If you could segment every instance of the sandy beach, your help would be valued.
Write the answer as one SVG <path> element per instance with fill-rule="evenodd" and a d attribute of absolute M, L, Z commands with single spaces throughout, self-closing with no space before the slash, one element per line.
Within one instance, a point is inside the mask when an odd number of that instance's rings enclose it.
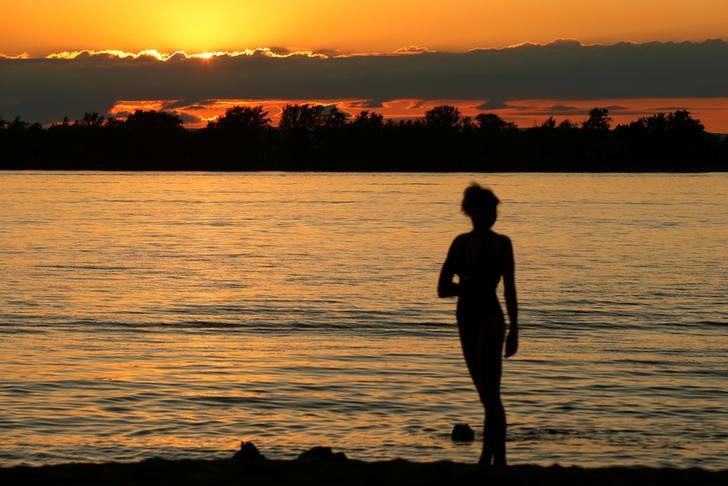
<path fill-rule="evenodd" d="M 97 484 L 101 485 L 202 484 L 319 485 L 323 484 L 378 485 L 468 484 L 549 485 L 565 484 L 598 486 L 603 485 L 638 484 L 642 486 L 658 485 L 699 484 L 703 486 L 728 484 L 728 471 L 711 471 L 695 468 L 688 469 L 627 467 L 592 468 L 519 465 L 504 467 L 489 467 L 445 461 L 420 463 L 401 460 L 370 462 L 348 460 L 339 453 L 294 460 L 237 459 L 219 460 L 174 460 L 152 459 L 136 463 L 76 463 L 51 466 L 0 468 L 0 483 L 8 485 L 49 484 L 58 485 Z"/>

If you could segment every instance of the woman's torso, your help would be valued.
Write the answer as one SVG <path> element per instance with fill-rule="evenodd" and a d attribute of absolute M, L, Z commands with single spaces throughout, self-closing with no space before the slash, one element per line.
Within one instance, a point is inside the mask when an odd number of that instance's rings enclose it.
<path fill-rule="evenodd" d="M 504 237 L 492 231 L 474 231 L 462 235 L 458 237 L 456 257 L 456 273 L 459 278 L 460 293 L 458 300 L 458 321 L 470 320 L 484 315 L 503 314 L 496 295 L 496 290 L 503 272 L 503 264 L 505 260 L 503 241 Z"/>

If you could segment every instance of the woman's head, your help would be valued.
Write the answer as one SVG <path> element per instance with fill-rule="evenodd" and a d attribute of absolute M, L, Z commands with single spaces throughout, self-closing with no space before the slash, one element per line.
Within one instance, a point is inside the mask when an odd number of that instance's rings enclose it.
<path fill-rule="evenodd" d="M 500 201 L 490 189 L 482 187 L 479 183 L 473 182 L 465 189 L 461 207 L 463 213 L 470 217 L 475 228 L 491 228 L 497 219 L 497 207 Z"/>

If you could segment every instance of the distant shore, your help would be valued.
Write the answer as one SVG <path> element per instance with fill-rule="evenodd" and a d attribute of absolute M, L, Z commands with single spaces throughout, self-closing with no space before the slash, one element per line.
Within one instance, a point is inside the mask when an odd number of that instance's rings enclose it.
<path fill-rule="evenodd" d="M 455 106 L 441 105 L 427 112 L 422 120 L 386 120 L 379 114 L 365 110 L 354 117 L 335 108 L 306 104 L 285 106 L 278 127 L 273 127 L 263 107 L 234 107 L 202 129 L 189 130 L 175 113 L 139 110 L 124 119 L 105 118 L 96 113 L 87 113 L 83 119 L 44 126 L 18 119 L 0 122 L 0 169 L 22 170 L 225 171 L 376 172 L 684 172 L 728 171 L 728 139 L 720 135 L 708 133 L 702 123 L 683 110 L 657 114 L 613 127 L 606 108 L 594 108 L 586 120 L 580 122 L 547 120 L 542 125 L 522 128 L 491 113 L 482 113 L 474 119 L 462 116 Z"/>
<path fill-rule="evenodd" d="M 399 460 L 385 462 L 274 460 L 247 462 L 232 460 L 172 460 L 152 459 L 137 463 L 69 464 L 51 466 L 0 468 L 0 483 L 10 485 L 84 484 L 129 485 L 171 484 L 178 485 L 197 484 L 314 485 L 331 484 L 351 486 L 362 485 L 453 485 L 480 484 L 517 486 L 522 485 L 560 485 L 565 484 L 598 486 L 602 485 L 637 484 L 641 486 L 656 486 L 684 484 L 707 486 L 728 484 L 728 471 L 709 471 L 695 468 L 687 469 L 629 467 L 588 468 L 552 466 L 548 467 L 521 465 L 506 467 L 482 467 L 477 465 L 448 462 L 417 463 Z"/>

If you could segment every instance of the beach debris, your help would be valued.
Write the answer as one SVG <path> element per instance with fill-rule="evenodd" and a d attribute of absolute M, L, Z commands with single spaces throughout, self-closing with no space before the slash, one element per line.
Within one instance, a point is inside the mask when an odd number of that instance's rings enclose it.
<path fill-rule="evenodd" d="M 459 442 L 472 442 L 474 439 L 474 432 L 472 428 L 467 424 L 455 424 L 452 430 L 451 435 L 451 440 Z"/>
<path fill-rule="evenodd" d="M 300 454 L 297 460 L 309 462 L 343 462 L 349 460 L 343 452 L 338 452 L 334 453 L 330 447 L 316 446 Z"/>
<path fill-rule="evenodd" d="M 256 462 L 265 460 L 265 456 L 261 454 L 256 446 L 251 442 L 242 441 L 241 444 L 240 450 L 235 453 L 233 457 L 234 460 L 245 462 Z"/>

